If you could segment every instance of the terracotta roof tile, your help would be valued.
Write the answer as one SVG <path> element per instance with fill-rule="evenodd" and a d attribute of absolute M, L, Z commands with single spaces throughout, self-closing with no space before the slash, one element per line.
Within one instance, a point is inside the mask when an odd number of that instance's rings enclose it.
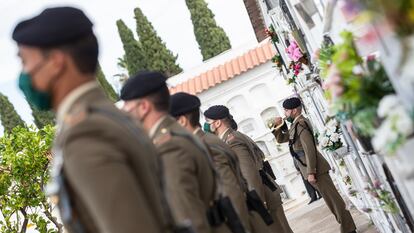
<path fill-rule="evenodd" d="M 222 77 L 221 78 L 222 81 L 226 80 L 230 78 L 234 77 L 234 72 L 232 67 L 231 62 L 226 62 L 225 64 L 225 68 L 227 75 Z"/>
<path fill-rule="evenodd" d="M 270 60 L 276 53 L 270 41 L 265 42 L 267 43 L 262 43 L 258 48 L 253 49 L 238 57 L 232 59 L 199 75 L 189 79 L 175 86 L 170 88 L 170 93 L 173 94 L 177 92 L 185 92 L 193 94 L 198 94 L 225 81 L 233 78 L 253 68 Z"/>

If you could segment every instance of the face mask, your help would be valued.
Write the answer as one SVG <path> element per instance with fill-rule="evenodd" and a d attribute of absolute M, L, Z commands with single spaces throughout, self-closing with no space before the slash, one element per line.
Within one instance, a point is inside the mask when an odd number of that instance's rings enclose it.
<path fill-rule="evenodd" d="M 25 96 L 28 102 L 36 108 L 40 110 L 50 110 L 52 106 L 51 103 L 51 97 L 49 93 L 44 92 L 36 90 L 33 86 L 32 80 L 32 76 L 25 72 L 21 72 L 18 83 L 20 89 L 21 89 Z"/>
<path fill-rule="evenodd" d="M 287 117 L 286 116 L 286 121 L 290 123 L 293 123 L 294 119 L 294 116 L 292 116 L 293 114 L 292 110 L 288 110 L 290 111 L 285 113 L 285 114 Z M 290 114 L 287 114 L 288 113 Z"/>
<path fill-rule="evenodd" d="M 203 126 L 203 130 L 206 132 L 210 133 L 214 133 L 216 131 L 212 126 L 213 121 L 212 123 L 205 122 Z"/>

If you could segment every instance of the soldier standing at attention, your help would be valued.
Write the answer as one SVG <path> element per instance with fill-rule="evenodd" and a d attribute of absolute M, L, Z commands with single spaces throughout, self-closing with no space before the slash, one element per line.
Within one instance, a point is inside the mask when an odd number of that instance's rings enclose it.
<path fill-rule="evenodd" d="M 292 231 L 285 216 L 280 195 L 281 190 L 275 182 L 263 169 L 263 154 L 254 142 L 247 136 L 238 131 L 236 131 L 232 128 L 237 128 L 237 125 L 226 106 L 220 105 L 215 105 L 206 110 L 204 114 L 207 123 L 206 126 L 210 131 L 219 136 L 219 138 L 228 144 L 236 154 L 238 158 L 243 176 L 246 178 L 249 190 L 255 190 L 273 220 L 273 223 L 268 222 L 271 232 L 280 233 L 291 233 Z"/>
<path fill-rule="evenodd" d="M 175 119 L 169 115 L 170 101 L 170 95 L 166 82 L 166 78 L 163 74 L 156 72 L 144 71 L 128 79 L 121 91 L 121 98 L 124 102 L 123 110 L 129 113 L 141 123 L 158 150 L 163 164 L 163 169 L 167 195 L 167 199 L 172 211 L 175 221 L 179 223 L 184 223 L 190 221 L 192 226 L 197 233 L 223 232 L 230 232 L 226 225 L 218 223 L 214 226 L 210 225 L 211 216 L 207 214 L 211 212 L 217 192 L 217 185 L 214 171 L 210 157 L 205 147 L 201 142 L 185 129 L 178 124 Z"/>
<path fill-rule="evenodd" d="M 323 156 L 321 155 L 317 149 L 316 142 L 313 135 L 313 131 L 310 123 L 302 114 L 302 105 L 299 98 L 293 97 L 284 101 L 283 106 L 287 120 L 291 125 L 289 129 L 280 116 L 275 119 L 276 128 L 273 131 L 273 133 L 279 143 L 289 142 L 290 151 L 293 157 L 298 163 L 301 173 L 320 193 L 339 224 L 341 224 L 341 233 L 351 233 L 356 232 L 356 227 L 354 222 L 350 213 L 346 208 L 345 203 L 335 187 L 333 182 L 329 174 L 330 166 Z"/>
<path fill-rule="evenodd" d="M 171 232 L 166 219 L 162 189 L 158 174 L 159 166 L 156 156 L 156 150 L 142 129 L 135 125 L 133 120 L 129 118 L 120 111 L 108 100 L 95 79 L 98 60 L 98 43 L 92 29 L 92 23 L 81 10 L 69 7 L 46 8 L 40 15 L 19 23 L 14 30 L 13 39 L 18 43 L 19 55 L 22 61 L 22 71 L 19 78 L 19 86 L 29 103 L 41 110 L 54 110 L 57 114 L 58 127 L 53 148 L 53 156 L 52 182 L 48 187 L 48 191 L 57 197 L 60 214 L 66 230 L 72 233 L 133 233 L 140 229 L 153 233 Z"/>
<path fill-rule="evenodd" d="M 248 210 L 246 200 L 247 184 L 241 172 L 239 162 L 236 155 L 229 146 L 212 133 L 203 132 L 200 123 L 200 108 L 201 104 L 200 100 L 197 96 L 182 92 L 171 95 L 171 105 L 170 112 L 172 116 L 176 118 L 179 123 L 184 127 L 202 140 L 207 146 L 211 153 L 214 164 L 217 171 L 220 176 L 224 195 L 229 196 L 243 224 L 249 232 L 258 233 L 265 233 L 269 231 L 267 226 L 256 212 Z"/>

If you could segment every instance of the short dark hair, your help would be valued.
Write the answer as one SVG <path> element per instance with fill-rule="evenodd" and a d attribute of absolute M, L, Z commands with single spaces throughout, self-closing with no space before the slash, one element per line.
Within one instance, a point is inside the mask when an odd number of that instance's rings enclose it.
<path fill-rule="evenodd" d="M 81 73 L 88 74 L 95 74 L 97 70 L 98 62 L 98 57 L 99 51 L 98 44 L 96 36 L 92 33 L 87 35 L 69 43 L 55 47 L 47 47 L 42 49 L 46 55 L 51 49 L 56 49 L 61 50 L 70 56 L 73 60 L 77 68 Z"/>
<path fill-rule="evenodd" d="M 198 127 L 196 126 L 200 127 L 201 126 L 200 121 L 200 110 L 198 109 L 196 109 L 184 115 L 188 120 L 189 121 L 191 126 L 194 127 Z"/>
<path fill-rule="evenodd" d="M 170 95 L 169 90 L 167 86 L 165 86 L 145 97 L 146 98 L 154 105 L 156 110 L 160 112 L 169 112 L 170 104 Z"/>

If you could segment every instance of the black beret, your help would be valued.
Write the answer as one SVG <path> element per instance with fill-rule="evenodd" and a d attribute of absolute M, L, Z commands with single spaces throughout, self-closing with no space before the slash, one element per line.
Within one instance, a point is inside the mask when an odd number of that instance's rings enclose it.
<path fill-rule="evenodd" d="M 170 114 L 174 117 L 180 116 L 193 111 L 200 108 L 201 104 L 200 100 L 197 96 L 182 92 L 181 92 L 171 95 L 170 102 Z"/>
<path fill-rule="evenodd" d="M 301 106 L 301 101 L 300 99 L 296 97 L 291 97 L 293 98 L 286 99 L 283 103 L 283 108 L 288 109 L 294 109 Z"/>
<path fill-rule="evenodd" d="M 226 118 L 230 116 L 229 110 L 226 106 L 220 105 L 214 105 L 216 106 L 212 106 L 205 111 L 204 114 L 205 117 L 210 119 L 217 120 Z"/>
<path fill-rule="evenodd" d="M 147 96 L 163 88 L 167 88 L 166 78 L 163 74 L 159 72 L 146 71 L 142 71 L 134 76 L 129 78 L 124 85 L 121 90 L 121 94 L 120 98 L 125 101 L 129 100 L 136 99 Z"/>
<path fill-rule="evenodd" d="M 54 8 L 47 8 L 37 16 L 19 23 L 15 28 L 11 37 L 19 44 L 41 47 L 52 47 L 66 44 L 93 33 L 92 28 L 93 24 L 85 14 L 79 9 L 71 7 L 58 7 Z"/>

